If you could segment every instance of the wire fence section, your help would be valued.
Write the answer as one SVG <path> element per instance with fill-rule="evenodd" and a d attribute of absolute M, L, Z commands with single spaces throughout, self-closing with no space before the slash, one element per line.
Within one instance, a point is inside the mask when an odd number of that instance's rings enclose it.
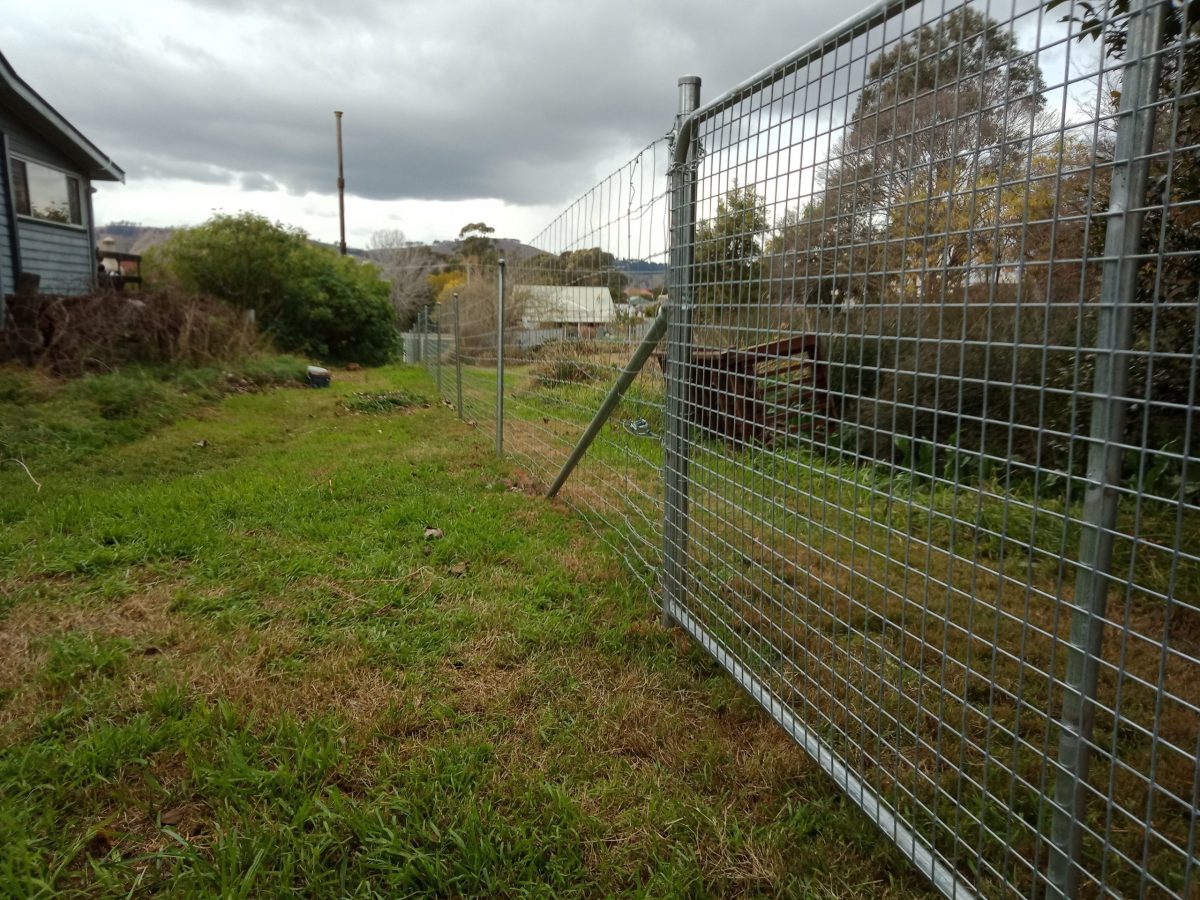
<path fill-rule="evenodd" d="M 425 366 L 435 379 L 440 366 L 442 397 L 456 404 L 460 384 L 463 416 L 491 430 L 497 421 L 497 378 L 504 378 L 503 448 L 519 462 L 523 487 L 541 490 L 553 479 L 629 356 L 651 327 L 665 284 L 668 206 L 666 168 L 669 153 L 665 138 L 654 142 L 578 199 L 523 249 L 511 250 L 503 262 L 503 307 L 499 302 L 500 264 L 470 263 L 470 277 L 457 296 L 458 316 L 451 307 L 424 313 L 415 330 L 442 334 L 443 354 L 423 356 Z M 655 583 L 661 558 L 663 385 L 661 364 L 656 362 L 641 373 L 561 495 L 615 547 L 648 585 Z M 497 366 L 496 347 L 503 344 L 503 366 Z"/>
<path fill-rule="evenodd" d="M 505 447 L 541 485 L 555 474 L 646 328 L 641 308 L 669 293 L 669 336 L 603 430 L 564 494 L 663 596 L 664 610 L 739 680 L 946 895 L 1200 897 L 1196 858 L 1200 741 L 1200 437 L 1195 409 L 1200 368 L 1200 3 L 951 3 L 902 1 L 872 9 L 703 107 L 684 93 L 675 131 L 580 199 L 532 243 L 541 252 L 509 262 L 505 351 Z"/>
<path fill-rule="evenodd" d="M 651 144 L 577 200 L 529 243 L 541 252 L 511 261 L 511 293 L 505 303 L 516 334 L 530 337 L 506 342 L 506 368 L 513 374 L 505 424 L 506 449 L 523 464 L 532 483 L 540 487 L 552 481 L 632 353 L 645 336 L 661 304 L 666 276 L 668 198 L 666 172 L 669 149 L 664 138 Z M 561 493 L 630 564 L 632 571 L 649 585 L 655 584 L 662 553 L 662 498 L 661 483 L 664 385 L 661 364 L 653 360 L 637 377 Z"/>

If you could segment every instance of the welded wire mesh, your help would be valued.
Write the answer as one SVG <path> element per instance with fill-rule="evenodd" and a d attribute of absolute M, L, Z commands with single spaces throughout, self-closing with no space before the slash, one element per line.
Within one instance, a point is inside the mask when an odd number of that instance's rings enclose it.
<path fill-rule="evenodd" d="M 443 402 L 461 414 L 463 419 L 494 435 L 496 418 L 496 377 L 497 365 L 496 342 L 498 265 L 493 261 L 464 260 L 461 283 L 418 311 L 410 329 L 401 334 L 402 353 L 406 362 L 422 366 L 433 381 Z"/>
<path fill-rule="evenodd" d="M 543 492 L 560 468 L 628 357 L 650 328 L 666 283 L 666 139 L 654 142 L 581 197 L 530 243 L 506 252 L 504 311 L 505 388 L 504 447 L 519 462 L 522 488 Z M 654 580 L 661 554 L 662 370 L 657 361 L 642 372 L 560 497 L 581 512 L 648 583 Z M 497 267 L 486 264 L 460 292 L 459 335 L 465 416 L 492 427 L 496 405 L 496 350 L 500 317 Z M 443 395 L 449 399 L 457 384 L 445 374 L 454 367 L 452 355 L 443 361 Z M 449 310 L 440 310 L 446 348 L 453 347 L 453 321 Z"/>
<path fill-rule="evenodd" d="M 526 466 L 530 480 L 539 487 L 552 480 L 632 353 L 648 332 L 665 291 L 668 205 L 665 174 L 668 151 L 665 139 L 654 142 L 573 203 L 530 243 L 540 252 L 511 260 L 510 339 L 506 344 L 506 367 L 513 375 L 505 423 L 506 448 Z M 660 364 L 652 361 L 634 382 L 560 496 L 586 516 L 602 536 L 622 552 L 636 574 L 651 584 L 661 559 L 661 476 L 663 420 L 663 378 Z"/>
<path fill-rule="evenodd" d="M 452 365 L 457 355 L 459 362 L 463 417 L 493 435 L 496 424 L 497 323 L 499 319 L 498 295 L 498 263 L 469 261 L 467 265 L 466 280 L 451 299 L 452 307 L 439 311 L 448 355 L 447 363 Z"/>
<path fill-rule="evenodd" d="M 669 285 L 675 319 L 662 363 L 648 367 L 564 493 L 648 581 L 661 580 L 668 612 L 738 678 L 945 893 L 953 895 L 1195 897 L 1200 737 L 1200 438 L 1195 408 L 1200 377 L 1200 11 L 1195 3 L 899 3 L 879 6 L 697 111 L 667 147 L 657 144 L 578 201 L 532 243 L 541 253 L 511 262 L 508 334 L 506 345 L 506 444 L 536 484 L 551 479 L 632 349 L 640 326 L 624 298 L 639 259 L 669 265 L 645 286 Z"/>

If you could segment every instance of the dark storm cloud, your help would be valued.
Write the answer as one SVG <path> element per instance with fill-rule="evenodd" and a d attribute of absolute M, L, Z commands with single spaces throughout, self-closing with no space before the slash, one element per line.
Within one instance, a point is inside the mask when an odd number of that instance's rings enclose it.
<path fill-rule="evenodd" d="M 160 176 L 235 183 L 250 191 L 275 185 L 293 193 L 334 190 L 334 108 L 345 109 L 347 190 L 371 199 L 461 199 L 493 197 L 515 204 L 558 203 L 591 184 L 596 164 L 636 150 L 669 128 L 674 110 L 677 75 L 694 72 L 705 77 L 705 96 L 714 96 L 830 27 L 856 9 L 829 3 L 708 2 L 651 7 L 636 2 L 376 3 L 337 4 L 304 0 L 190 0 L 185 5 L 156 4 L 116 22 L 93 18 L 89 27 L 40 43 L 37 53 L 19 52 L 21 33 L 7 35 L 17 69 L 135 177 Z"/>

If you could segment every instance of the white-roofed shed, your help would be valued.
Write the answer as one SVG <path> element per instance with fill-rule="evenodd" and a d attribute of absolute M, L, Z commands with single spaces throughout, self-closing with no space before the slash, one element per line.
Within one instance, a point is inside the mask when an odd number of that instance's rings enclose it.
<path fill-rule="evenodd" d="M 594 287 L 543 285 L 521 285 L 514 288 L 514 293 L 521 304 L 522 324 L 527 327 L 571 325 L 582 326 L 598 326 L 610 323 L 615 319 L 616 310 L 608 287 Z"/>

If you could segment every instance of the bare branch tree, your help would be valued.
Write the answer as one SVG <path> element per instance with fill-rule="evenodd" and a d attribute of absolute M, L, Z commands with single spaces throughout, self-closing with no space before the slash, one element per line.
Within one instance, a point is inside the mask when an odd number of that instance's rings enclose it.
<path fill-rule="evenodd" d="M 376 230 L 370 238 L 366 255 L 380 270 L 391 285 L 391 299 L 397 315 L 397 325 L 403 330 L 410 326 L 421 308 L 435 299 L 427 277 L 445 264 L 445 260 L 424 244 L 408 241 L 403 231 L 396 229 Z"/>

